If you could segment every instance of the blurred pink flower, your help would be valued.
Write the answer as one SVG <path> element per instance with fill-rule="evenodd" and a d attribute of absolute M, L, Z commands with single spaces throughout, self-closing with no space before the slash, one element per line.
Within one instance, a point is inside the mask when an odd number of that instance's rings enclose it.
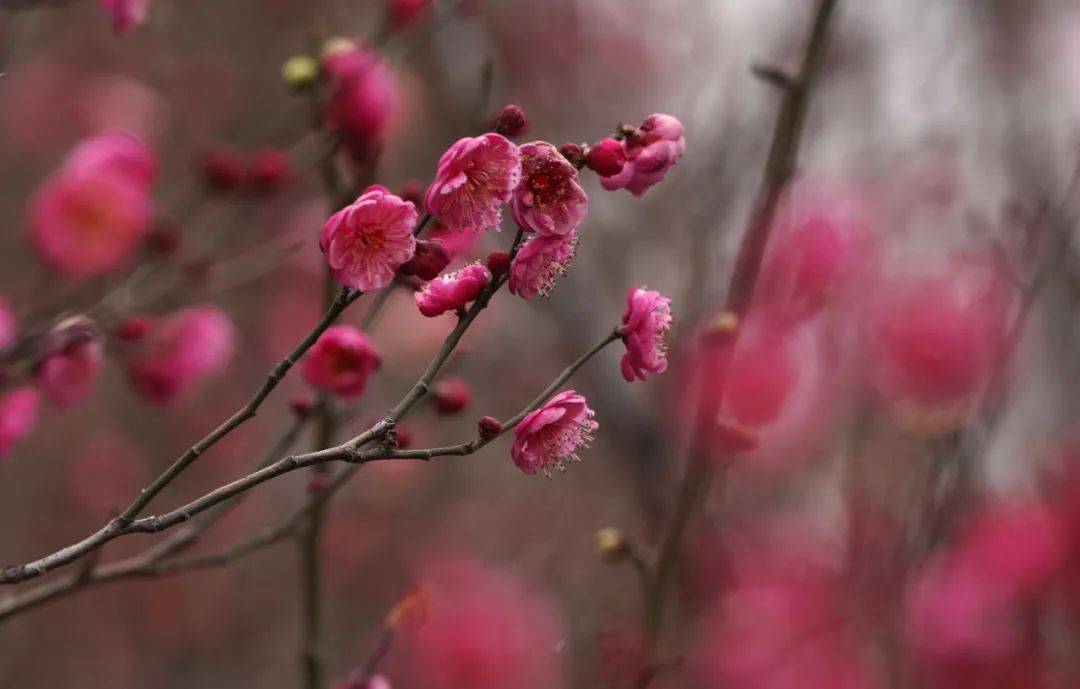
<path fill-rule="evenodd" d="M 212 306 L 195 306 L 181 310 L 162 320 L 154 323 L 144 339 L 131 345 L 132 349 L 124 356 L 124 365 L 129 379 L 137 392 L 152 401 L 165 404 L 174 402 L 211 376 L 222 370 L 232 356 L 235 348 L 236 332 L 227 314 Z"/>
<path fill-rule="evenodd" d="M 510 268 L 509 288 L 510 292 L 528 300 L 537 295 L 547 297 L 555 287 L 557 279 L 565 274 L 574 255 L 577 243 L 577 234 L 572 232 L 566 235 L 536 235 L 524 243 L 514 257 Z"/>
<path fill-rule="evenodd" d="M 498 228 L 501 221 L 501 206 L 510 200 L 521 179 L 521 157 L 517 147 L 500 134 L 489 133 L 473 138 L 463 138 L 454 143 L 439 160 L 436 176 L 425 196 L 427 211 L 452 229 L 471 227 L 483 229 Z"/>
<path fill-rule="evenodd" d="M 426 621 L 414 632 L 401 631 L 396 636 L 388 675 L 396 686 L 411 689 L 558 689 L 563 685 L 557 651 L 560 635 L 554 616 L 547 603 L 530 590 L 513 574 L 465 562 L 440 564 L 425 568 L 425 584 L 431 592 Z"/>
<path fill-rule="evenodd" d="M 634 286 L 629 292 L 620 330 L 624 338 L 627 350 L 621 361 L 621 371 L 626 381 L 644 380 L 646 373 L 660 373 L 667 369 L 667 351 L 665 339 L 672 322 L 669 299 L 654 291 L 648 291 Z"/>
<path fill-rule="evenodd" d="M 679 120 L 669 115 L 653 114 L 632 134 L 623 139 L 622 145 L 626 163 L 618 173 L 612 176 L 601 176 L 601 182 L 605 189 L 614 190 L 625 188 L 639 198 L 652 186 L 662 181 L 669 170 L 685 152 L 684 127 Z"/>
<path fill-rule="evenodd" d="M 438 277 L 428 282 L 413 296 L 422 315 L 429 317 L 434 317 L 448 311 L 455 311 L 462 309 L 477 298 L 482 290 L 490 283 L 492 277 L 488 269 L 478 262 L 474 262 L 452 273 Z"/>
<path fill-rule="evenodd" d="M 23 387 L 4 394 L 0 397 L 0 457 L 7 456 L 18 442 L 30 434 L 37 424 L 40 401 L 39 393 L 33 387 Z"/>
<path fill-rule="evenodd" d="M 29 221 L 34 246 L 42 260 L 66 275 L 77 277 L 93 276 L 112 270 L 126 261 L 148 231 L 152 218 L 150 188 L 156 165 L 152 152 L 138 139 L 126 133 L 111 132 L 86 139 L 73 149 L 60 169 L 38 189 L 30 204 Z"/>
<path fill-rule="evenodd" d="M 4 297 L 0 297 L 0 355 L 7 354 L 15 344 L 18 336 L 18 318 L 8 299 Z"/>
<path fill-rule="evenodd" d="M 954 261 L 947 269 L 935 274 L 916 274 L 886 283 L 880 295 L 881 303 L 873 325 L 877 387 L 884 397 L 901 411 L 944 412 L 961 420 L 967 407 L 998 373 L 1007 351 L 1015 293 L 1004 277 L 969 263 Z"/>
<path fill-rule="evenodd" d="M 324 59 L 324 68 L 331 78 L 332 92 L 328 115 L 331 128 L 339 134 L 354 160 L 362 164 L 369 163 L 378 154 L 399 110 L 399 93 L 392 72 L 378 54 L 359 47 L 353 47 L 333 52 Z"/>
<path fill-rule="evenodd" d="M 370 377 L 381 366 L 382 356 L 371 341 L 357 328 L 347 325 L 336 325 L 327 329 L 305 356 L 302 363 L 301 374 L 304 380 L 315 388 L 343 396 L 356 396 L 363 392 Z"/>
<path fill-rule="evenodd" d="M 150 0 L 99 0 L 100 6 L 111 15 L 115 33 L 124 33 L 136 26 L 144 24 L 148 17 Z"/>
<path fill-rule="evenodd" d="M 413 256 L 416 241 L 413 232 L 418 219 L 418 213 L 413 205 L 388 192 L 384 187 L 376 185 L 370 187 L 352 204 L 332 215 L 325 224 L 320 245 L 334 278 L 350 288 L 366 291 L 382 288 L 392 281 L 398 268 Z"/>
<path fill-rule="evenodd" d="M 522 175 L 520 183 L 514 192 L 510 205 L 513 217 L 522 229 L 547 235 L 565 235 L 576 230 L 586 216 L 588 209 L 588 199 L 579 181 L 578 171 L 552 144 L 541 141 L 520 145 Z"/>
<path fill-rule="evenodd" d="M 75 338 L 60 349 L 49 354 L 42 360 L 35 372 L 43 392 L 48 399 L 56 405 L 66 407 L 82 401 L 90 395 L 100 375 L 103 362 L 103 346 L 101 340 L 94 336 Z"/>
<path fill-rule="evenodd" d="M 564 472 L 567 460 L 580 461 L 576 451 L 582 447 L 586 447 L 599 424 L 592 419 L 595 414 L 587 405 L 584 397 L 571 389 L 556 395 L 538 409 L 527 415 L 515 429 L 515 437 L 511 450 L 511 455 L 516 465 L 524 472 L 531 475 L 539 471 L 550 477 L 550 466 Z"/>

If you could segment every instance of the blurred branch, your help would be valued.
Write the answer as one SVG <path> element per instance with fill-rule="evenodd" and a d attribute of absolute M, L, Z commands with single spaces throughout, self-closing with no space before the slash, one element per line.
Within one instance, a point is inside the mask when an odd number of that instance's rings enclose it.
<path fill-rule="evenodd" d="M 725 303 L 725 310 L 741 319 L 750 305 L 769 238 L 777 205 L 795 171 L 801 138 L 813 88 L 819 76 L 827 48 L 830 23 L 839 0 L 819 0 L 798 74 L 793 80 L 784 79 L 783 97 L 775 124 L 760 190 L 740 247 Z M 686 468 L 672 520 L 661 542 L 655 562 L 651 588 L 644 603 L 644 626 L 650 654 L 655 654 L 661 638 L 670 578 L 678 558 L 683 536 L 694 510 L 713 482 L 717 464 L 703 431 L 704 423 L 697 423 L 691 440 Z M 736 329 L 726 345 L 732 347 L 739 334 Z M 649 684 L 650 678 L 643 676 L 637 685 L 643 688 Z"/>
<path fill-rule="evenodd" d="M 94 562 L 94 556 L 102 551 L 95 551 L 83 561 L 91 565 L 83 568 L 78 572 L 13 595 L 0 602 L 0 622 L 18 614 L 48 602 L 88 588 L 95 585 L 123 579 L 144 577 L 167 573 L 161 565 L 169 558 L 193 545 L 204 532 L 239 504 L 244 496 L 239 496 L 235 499 L 221 504 L 215 509 L 210 511 L 188 529 L 173 532 L 169 537 L 154 545 L 138 555 L 115 562 L 99 565 Z M 284 435 L 271 449 L 258 464 L 257 468 L 268 465 L 292 447 L 311 417 L 306 415 L 297 419 Z"/>
<path fill-rule="evenodd" d="M 155 496 L 200 456 L 244 423 L 255 416 L 262 403 L 294 365 L 346 308 L 362 294 L 343 288 L 324 316 L 311 332 L 283 359 L 274 367 L 263 384 L 245 406 L 194 445 L 139 493 L 131 504 L 120 514 L 95 533 L 78 542 L 32 562 L 4 567 L 0 572 L 0 583 L 10 584 L 37 577 L 54 568 L 71 563 L 123 534 L 138 531 L 136 518 Z"/>

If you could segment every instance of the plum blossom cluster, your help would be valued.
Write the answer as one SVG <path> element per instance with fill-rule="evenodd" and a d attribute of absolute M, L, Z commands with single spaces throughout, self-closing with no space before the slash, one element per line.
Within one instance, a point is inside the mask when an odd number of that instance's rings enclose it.
<path fill-rule="evenodd" d="M 419 189 L 410 184 L 399 197 L 380 185 L 367 188 L 356 200 L 327 219 L 320 242 L 331 276 L 350 289 L 368 291 L 387 287 L 397 280 L 415 285 L 414 301 L 425 318 L 450 313 L 464 317 L 469 307 L 506 283 L 511 293 L 526 299 L 548 295 L 569 268 L 590 203 L 578 173 L 584 161 L 542 140 L 516 146 L 507 136 L 522 134 L 527 119 L 518 106 L 506 106 L 492 120 L 495 131 L 458 140 L 440 157 L 434 179 L 420 200 Z M 516 427 L 511 457 L 525 473 L 562 471 L 598 426 L 583 396 L 569 390 L 555 396 L 524 417 Z M 627 345 L 621 368 L 627 382 L 667 370 L 666 336 L 672 324 L 670 300 L 656 292 L 634 287 L 627 296 L 628 304 L 616 336 Z M 302 365 L 306 381 L 316 388 L 338 394 L 359 394 L 380 361 L 377 353 L 359 330 L 339 325 L 323 334 Z M 633 190 L 657 183 L 685 150 L 681 124 L 669 115 L 651 116 L 639 130 L 625 133 L 631 160 L 641 160 Z M 485 264 L 475 260 L 451 271 L 447 269 L 479 232 L 499 228 L 507 204 L 520 232 L 509 252 L 491 252 Z M 334 75 L 370 68 L 370 60 L 349 43 L 324 55 L 323 69 Z M 463 380 L 461 385 L 437 384 L 433 391 L 436 410 L 452 414 L 467 405 L 471 394 Z M 433 218 L 438 236 L 421 240 L 417 236 Z M 661 150 L 669 154 L 663 165 L 656 164 L 646 172 L 646 162 L 659 160 Z M 421 220 L 413 199 L 422 203 L 428 215 Z"/>

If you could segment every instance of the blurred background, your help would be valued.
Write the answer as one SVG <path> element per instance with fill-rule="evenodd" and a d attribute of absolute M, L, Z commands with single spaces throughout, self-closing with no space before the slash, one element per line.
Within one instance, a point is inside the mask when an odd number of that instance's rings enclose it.
<path fill-rule="evenodd" d="M 510 417 L 618 323 L 631 285 L 648 286 L 672 299 L 669 372 L 628 385 L 619 373 L 620 343 L 591 360 L 570 383 L 597 413 L 596 441 L 564 475 L 524 476 L 511 462 L 506 438 L 469 457 L 368 464 L 335 496 L 325 515 L 322 650 L 329 686 L 365 663 L 379 643 L 386 614 L 417 585 L 429 586 L 431 611 L 420 630 L 400 630 L 379 670 L 395 688 L 715 687 L 1057 689 L 1080 686 L 1080 455 L 1072 434 L 1080 372 L 1080 266 L 1074 249 L 1080 163 L 1080 3 L 1066 0 L 840 0 L 806 123 L 798 170 L 779 207 L 753 308 L 733 349 L 696 346 L 717 330 L 735 258 L 758 188 L 783 89 L 754 76 L 753 64 L 797 72 L 816 5 L 809 0 L 442 0 L 392 27 L 378 0 L 153 0 L 146 23 L 117 35 L 98 2 L 5 1 L 0 4 L 0 288 L 26 334 L 47 333 L 61 318 L 107 306 L 109 318 L 163 317 L 192 304 L 213 304 L 235 323 L 235 352 L 226 366 L 168 405 L 146 401 L 124 375 L 125 346 L 105 323 L 105 367 L 90 396 L 72 407 L 43 403 L 36 428 L 0 461 L 0 561 L 23 563 L 98 529 L 187 447 L 247 401 L 270 369 L 321 316 L 324 262 L 317 241 L 331 206 L 322 185 L 309 99 L 281 83 L 284 61 L 341 36 L 378 50 L 391 70 L 400 105 L 382 143 L 374 180 L 397 192 L 430 183 L 439 155 L 457 138 L 480 133 L 497 107 L 514 102 L 528 114 L 526 141 L 591 143 L 659 111 L 685 124 L 687 153 L 645 197 L 603 190 L 596 175 L 581 173 L 591 206 L 573 266 L 549 299 L 525 301 L 501 293 L 471 329 L 447 368 L 472 388 L 467 408 L 448 415 L 425 401 L 405 423 L 412 448 L 469 441 L 481 416 Z M 292 538 L 228 565 L 98 585 L 0 620 L 0 677 L 4 686 L 300 686 L 300 554 Z M 154 230 L 132 263 L 92 279 L 66 277 L 39 260 L 28 237 L 28 202 L 78 141 L 113 127 L 136 133 L 155 151 Z M 345 437 L 378 419 L 407 391 L 452 326 L 453 317 L 423 318 L 403 284 L 367 331 L 384 358 L 363 396 L 344 403 Z M 628 553 L 650 558 L 675 512 L 695 405 L 720 381 L 720 432 L 710 436 L 713 478 L 683 533 L 660 641 L 642 630 L 642 583 Z M 288 401 L 309 391 L 293 374 L 255 418 L 198 461 L 157 499 L 150 514 L 172 508 L 248 471 L 294 423 Z M 259 487 L 199 539 L 191 554 L 218 552 L 288 518 L 307 499 L 308 477 L 300 471 Z M 209 160 L 226 153 L 248 162 L 281 151 L 259 193 L 222 192 Z M 456 266 L 507 248 L 515 229 L 508 215 L 502 232 L 453 237 Z M 161 536 L 132 536 L 104 547 L 99 563 L 139 553 Z M 598 553 L 596 531 L 617 528 L 619 544 Z M 361 325 L 370 296 L 342 316 Z M 341 174 L 367 175 L 340 159 Z"/>

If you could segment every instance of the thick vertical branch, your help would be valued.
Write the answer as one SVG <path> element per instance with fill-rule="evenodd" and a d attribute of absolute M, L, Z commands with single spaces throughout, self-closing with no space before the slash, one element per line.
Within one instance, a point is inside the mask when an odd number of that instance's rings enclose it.
<path fill-rule="evenodd" d="M 770 81 L 781 88 L 783 97 L 775 125 L 760 190 L 741 244 L 725 302 L 725 310 L 740 318 L 744 316 L 750 304 L 761 268 L 777 206 L 796 168 L 799 147 L 813 88 L 819 76 L 826 52 L 830 23 L 839 0 L 819 0 L 798 74 L 794 77 Z M 651 653 L 655 653 L 661 639 L 671 576 L 679 555 L 683 535 L 696 507 L 714 481 L 720 458 L 714 457 L 702 432 L 703 424 L 695 424 L 686 467 L 672 520 L 660 544 L 644 606 L 644 626 Z M 648 685 L 647 675 L 643 674 L 639 686 Z"/>

